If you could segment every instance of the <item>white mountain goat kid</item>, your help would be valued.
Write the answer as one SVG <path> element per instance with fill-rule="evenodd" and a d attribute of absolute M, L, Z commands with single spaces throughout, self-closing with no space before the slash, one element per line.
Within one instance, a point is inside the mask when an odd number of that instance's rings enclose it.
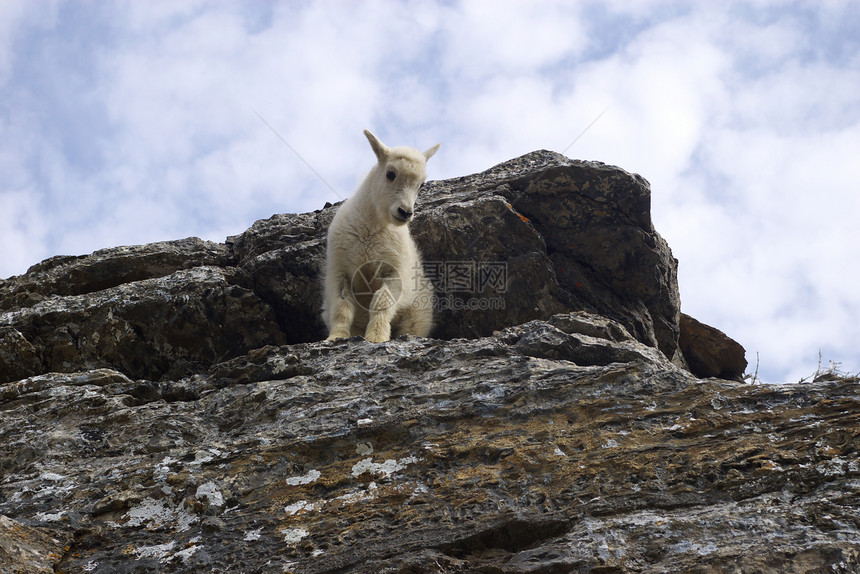
<path fill-rule="evenodd" d="M 323 318 L 329 330 L 328 340 L 360 335 L 372 342 L 382 342 L 403 334 L 427 337 L 432 326 L 432 305 L 433 287 L 424 277 L 420 254 L 407 226 L 412 219 L 418 190 L 426 178 L 426 162 L 439 148 L 441 143 L 422 153 L 410 147 L 387 147 L 370 131 L 364 130 L 378 161 L 356 192 L 339 207 L 328 230 L 326 264 L 324 278 Z"/>

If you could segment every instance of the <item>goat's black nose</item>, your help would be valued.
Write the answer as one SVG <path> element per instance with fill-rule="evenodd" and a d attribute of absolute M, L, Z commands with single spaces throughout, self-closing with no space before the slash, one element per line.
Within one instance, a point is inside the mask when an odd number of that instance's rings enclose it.
<path fill-rule="evenodd" d="M 411 217 L 413 215 L 413 211 L 408 211 L 404 209 L 401 207 L 398 208 L 398 213 L 403 219 L 407 219 Z"/>

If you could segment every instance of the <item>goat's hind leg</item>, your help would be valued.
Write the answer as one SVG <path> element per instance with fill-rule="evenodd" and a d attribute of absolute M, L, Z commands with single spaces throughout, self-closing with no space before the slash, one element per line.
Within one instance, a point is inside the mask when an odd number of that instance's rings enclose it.
<path fill-rule="evenodd" d="M 419 337 L 427 337 L 431 333 L 433 323 L 432 294 L 432 290 L 426 298 L 420 296 L 415 298 L 411 305 L 400 310 L 395 331 L 397 335 L 407 334 Z"/>

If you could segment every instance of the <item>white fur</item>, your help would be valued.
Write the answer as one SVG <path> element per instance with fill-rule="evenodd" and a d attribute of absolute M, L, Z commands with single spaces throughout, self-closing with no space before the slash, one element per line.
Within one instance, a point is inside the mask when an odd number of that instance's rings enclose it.
<path fill-rule="evenodd" d="M 409 232 L 408 223 L 412 218 L 418 190 L 426 178 L 425 163 L 439 148 L 438 144 L 423 153 L 408 147 L 388 148 L 368 130 L 365 134 L 378 160 L 356 192 L 340 206 L 328 230 L 326 265 L 324 279 L 323 318 L 329 330 L 328 341 L 362 334 L 368 341 L 381 342 L 402 334 L 427 336 L 432 326 L 432 303 L 433 287 L 424 277 L 420 254 Z"/>

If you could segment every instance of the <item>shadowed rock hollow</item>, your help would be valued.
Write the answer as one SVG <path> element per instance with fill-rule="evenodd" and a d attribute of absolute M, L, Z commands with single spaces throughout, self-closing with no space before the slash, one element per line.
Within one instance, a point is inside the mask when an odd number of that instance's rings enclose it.
<path fill-rule="evenodd" d="M 54 257 L 0 284 L 0 572 L 8 572 L 772 572 L 856 572 L 860 566 L 860 490 L 858 380 L 844 377 L 798 385 L 756 386 L 739 383 L 746 366 L 743 349 L 723 333 L 681 313 L 674 257 L 650 221 L 650 187 L 642 178 L 603 164 L 573 161 L 552 152 L 534 152 L 477 175 L 425 184 L 412 228 L 437 291 L 437 324 L 432 337 L 370 344 L 360 338 L 323 343 L 319 278 L 333 206 L 313 213 L 275 216 L 220 244 L 191 239 L 103 250 L 84 257 Z"/>

